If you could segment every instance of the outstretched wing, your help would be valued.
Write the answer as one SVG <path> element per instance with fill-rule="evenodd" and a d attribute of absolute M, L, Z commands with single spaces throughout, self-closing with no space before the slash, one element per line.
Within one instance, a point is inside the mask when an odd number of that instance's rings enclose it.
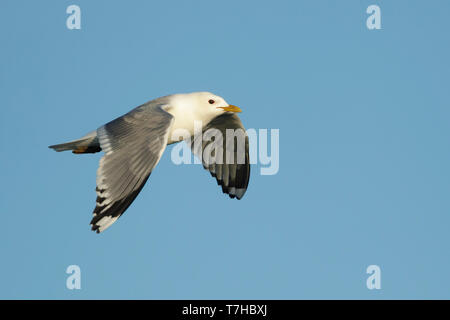
<path fill-rule="evenodd" d="M 203 129 L 203 133 L 207 133 L 211 128 L 214 135 L 214 129 L 219 131 L 222 136 L 222 152 L 215 153 L 214 148 L 211 148 L 211 144 L 215 142 L 213 138 L 211 142 L 203 140 L 201 142 L 193 140 L 191 147 L 193 152 L 197 157 L 201 158 L 204 168 L 208 170 L 222 188 L 223 193 L 227 194 L 232 198 L 241 199 L 247 190 L 250 176 L 249 141 L 242 123 L 236 113 L 225 113 L 215 118 Z M 228 135 L 233 132 L 237 134 L 235 137 Z M 201 139 L 200 135 L 194 139 Z M 210 152 L 214 157 L 210 157 Z"/>
<path fill-rule="evenodd" d="M 98 233 L 103 231 L 116 221 L 132 203 L 143 187 L 160 158 L 167 145 L 169 130 L 173 121 L 173 117 L 163 109 L 163 105 L 154 102 L 150 102 L 141 106 L 97 129 L 97 134 L 101 148 L 106 154 L 101 158 L 97 174 L 97 195 L 96 206 L 93 212 L 94 217 L 91 221 L 92 230 Z"/>

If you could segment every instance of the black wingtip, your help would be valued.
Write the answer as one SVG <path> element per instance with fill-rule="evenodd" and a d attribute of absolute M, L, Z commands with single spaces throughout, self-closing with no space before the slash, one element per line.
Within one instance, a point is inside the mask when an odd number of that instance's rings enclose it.
<path fill-rule="evenodd" d="M 99 226 L 94 224 L 90 224 L 91 226 L 91 230 L 98 234 L 100 233 Z"/>

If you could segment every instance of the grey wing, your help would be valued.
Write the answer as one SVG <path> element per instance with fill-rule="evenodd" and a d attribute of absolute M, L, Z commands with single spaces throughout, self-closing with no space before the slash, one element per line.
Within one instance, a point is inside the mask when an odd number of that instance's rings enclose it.
<path fill-rule="evenodd" d="M 226 113 L 215 118 L 203 129 L 203 134 L 212 128 L 221 132 L 223 139 L 218 143 L 222 145 L 222 152 L 215 155 L 214 149 L 207 146 L 214 142 L 208 141 L 197 142 L 193 139 L 191 147 L 194 154 L 201 158 L 204 168 L 208 170 L 222 188 L 223 193 L 227 194 L 232 198 L 241 199 L 244 195 L 248 186 L 250 175 L 249 140 L 241 121 L 235 113 Z M 236 134 L 236 138 L 227 134 L 227 129 L 232 129 Z M 209 157 L 208 153 L 210 153 L 215 157 Z"/>
<path fill-rule="evenodd" d="M 93 212 L 94 217 L 91 221 L 92 230 L 98 233 L 103 231 L 118 219 L 134 200 L 143 187 L 160 158 L 167 145 L 169 130 L 174 119 L 170 114 L 163 110 L 161 105 L 150 102 L 135 109 L 123 116 L 118 118 L 99 128 L 97 132 L 100 145 L 105 154 L 101 159 L 97 173 L 97 195 L 96 206 Z"/>

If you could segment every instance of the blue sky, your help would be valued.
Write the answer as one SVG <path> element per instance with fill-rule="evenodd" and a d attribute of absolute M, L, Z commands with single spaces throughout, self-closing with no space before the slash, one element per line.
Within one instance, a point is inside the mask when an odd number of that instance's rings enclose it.
<path fill-rule="evenodd" d="M 449 298 L 450 190 L 450 117 L 448 79 L 450 75 L 449 1 L 91 1 L 2 1 L 0 5 L 0 88 L 2 102 L 0 122 L 1 155 L 0 298 L 47 299 L 337 299 Z M 50 151 L 48 145 L 75 139 L 147 101 L 170 93 L 210 90 L 244 109 L 241 118 L 247 128 L 280 129 L 280 171 L 274 176 L 259 175 L 260 165 L 253 165 L 249 190 L 241 201 L 232 200 L 222 194 L 215 181 L 198 165 L 175 166 L 170 159 L 170 146 L 137 200 L 111 228 L 99 235 L 90 231 L 89 223 L 95 203 L 95 174 L 101 154 L 78 156 Z M 66 8 L 73 3 L 81 6 L 81 30 L 66 29 Z M 380 5 L 382 30 L 366 29 L 366 8 L 372 4 Z M 70 264 L 81 267 L 81 290 L 67 290 L 65 270 Z M 381 267 L 381 290 L 366 289 L 366 267 L 374 264 Z"/>

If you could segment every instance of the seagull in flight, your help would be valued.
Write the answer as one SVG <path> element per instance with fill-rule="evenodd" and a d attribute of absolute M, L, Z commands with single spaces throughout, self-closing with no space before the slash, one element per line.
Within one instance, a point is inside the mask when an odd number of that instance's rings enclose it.
<path fill-rule="evenodd" d="M 225 138 L 220 142 L 223 152 L 217 152 L 217 157 L 206 157 L 201 155 L 209 145 L 210 141 L 195 143 L 195 139 L 191 140 L 191 148 L 193 153 L 202 159 L 203 167 L 209 171 L 221 187 L 223 192 L 231 198 L 242 199 L 247 189 L 250 175 L 249 144 L 245 129 L 236 113 L 242 112 L 240 108 L 229 104 L 221 97 L 208 92 L 195 92 L 184 94 L 176 94 L 157 98 L 137 107 L 124 115 L 102 126 L 79 139 L 49 147 L 58 152 L 70 150 L 75 154 L 85 154 L 103 151 L 104 155 L 100 160 L 96 182 L 96 206 L 90 223 L 93 231 L 100 233 L 112 225 L 128 208 L 143 188 L 151 173 L 159 161 L 167 145 L 182 141 L 183 137 L 173 139 L 173 133 L 180 129 L 186 130 L 194 137 L 195 121 L 201 121 L 203 134 L 209 129 L 218 130 L 225 137 L 229 129 L 242 130 L 245 136 L 243 149 L 237 146 L 239 139 L 233 139 L 231 144 L 226 143 Z"/>

